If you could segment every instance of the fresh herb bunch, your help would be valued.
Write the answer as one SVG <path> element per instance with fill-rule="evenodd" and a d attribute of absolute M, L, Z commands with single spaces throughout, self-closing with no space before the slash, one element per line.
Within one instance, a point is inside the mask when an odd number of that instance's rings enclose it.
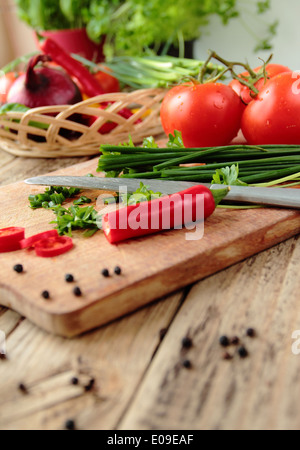
<path fill-rule="evenodd" d="M 246 145 L 234 145 L 218 147 L 194 148 L 185 148 L 182 142 L 181 135 L 177 130 L 174 136 L 170 136 L 166 147 L 160 149 L 153 138 L 146 138 L 141 147 L 135 147 L 131 140 L 126 144 L 122 144 L 118 146 L 108 145 L 101 145 L 102 154 L 99 159 L 98 172 L 105 172 L 107 177 L 115 177 L 153 179 L 162 178 L 166 180 L 187 181 L 228 184 L 275 185 L 279 183 L 294 181 L 299 184 L 300 178 L 300 145 L 264 145 L 260 146 Z"/>
<path fill-rule="evenodd" d="M 14 0 L 17 6 L 20 19 L 27 23 L 29 26 L 38 31 L 72 29 L 84 27 L 86 26 L 85 14 L 81 13 L 87 8 L 89 8 L 90 2 L 89 0 Z"/>
<path fill-rule="evenodd" d="M 107 54 L 121 54 L 134 55 L 141 54 L 146 50 L 152 48 L 156 53 L 164 43 L 163 53 L 167 51 L 171 44 L 179 48 L 179 55 L 183 57 L 184 42 L 199 38 L 201 34 L 201 28 L 209 23 L 209 18 L 213 15 L 218 15 L 226 26 L 231 19 L 246 16 L 249 22 L 249 3 L 245 4 L 242 0 L 189 0 L 177 0 L 175 5 L 173 0 L 91 0 L 89 11 L 86 11 L 88 21 L 87 26 L 87 32 L 92 40 L 97 41 L 104 35 L 106 35 L 105 49 Z M 252 14 L 257 22 L 257 14 L 264 14 L 270 7 L 270 0 L 255 1 L 251 4 L 250 12 L 253 8 Z M 267 38 L 259 39 L 260 43 L 256 48 L 270 48 L 269 39 L 275 32 L 275 24 L 270 24 L 267 30 Z"/>
<path fill-rule="evenodd" d="M 183 0 L 177 0 L 176 4 L 171 0 L 37 0 L 15 0 L 20 18 L 36 30 L 54 30 L 85 27 L 91 40 L 98 42 L 106 35 L 104 54 L 108 57 L 115 55 L 142 55 L 146 51 L 153 53 L 160 51 L 163 43 L 162 53 L 166 53 L 172 44 L 179 48 L 179 55 L 184 57 L 184 42 L 200 38 L 202 26 L 208 25 L 211 15 L 218 15 L 225 26 L 232 18 L 240 18 L 243 23 L 249 24 L 249 3 L 245 4 L 244 0 L 191 0 L 187 2 Z M 270 9 L 270 0 L 253 0 L 250 11 L 256 24 L 258 14 L 262 14 Z M 276 33 L 276 23 L 270 25 L 262 24 L 266 28 L 266 36 L 259 40 L 258 48 L 263 49 L 270 48 L 269 40 Z"/>

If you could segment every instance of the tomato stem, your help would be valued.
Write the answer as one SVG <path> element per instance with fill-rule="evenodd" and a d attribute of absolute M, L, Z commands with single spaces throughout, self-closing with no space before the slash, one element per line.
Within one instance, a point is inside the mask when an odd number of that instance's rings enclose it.
<path fill-rule="evenodd" d="M 199 75 L 199 82 L 204 84 L 204 77 L 208 65 L 212 59 L 215 59 L 226 67 L 216 76 L 205 81 L 206 82 L 215 82 L 222 78 L 229 71 L 232 77 L 232 78 L 237 80 L 243 85 L 249 88 L 251 93 L 255 96 L 260 92 L 255 86 L 255 82 L 256 83 L 262 78 L 267 79 L 266 66 L 271 60 L 273 56 L 272 53 L 269 57 L 265 63 L 263 60 L 263 65 L 261 69 L 257 72 L 252 69 L 248 63 L 246 63 L 235 61 L 228 61 L 220 56 L 214 51 L 210 50 L 209 55 L 202 68 Z M 235 66 L 239 66 L 246 70 L 250 76 L 240 75 L 235 72 Z"/>

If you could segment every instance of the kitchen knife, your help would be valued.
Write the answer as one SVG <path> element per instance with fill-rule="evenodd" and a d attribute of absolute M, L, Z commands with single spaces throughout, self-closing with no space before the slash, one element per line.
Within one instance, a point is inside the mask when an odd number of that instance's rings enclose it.
<path fill-rule="evenodd" d="M 98 177 L 74 176 L 42 176 L 25 180 L 25 183 L 32 185 L 51 186 L 74 187 L 82 189 L 94 189 L 117 192 L 127 190 L 127 192 L 135 192 L 140 186 L 141 182 L 155 192 L 159 192 L 163 194 L 172 194 L 189 188 L 198 184 L 204 185 L 212 189 L 226 188 L 225 185 L 212 184 L 181 181 L 175 181 L 151 179 L 108 178 Z M 263 205 L 285 207 L 285 208 L 300 209 L 300 189 L 268 187 L 230 186 L 230 190 L 226 197 L 226 201 L 251 203 Z"/>

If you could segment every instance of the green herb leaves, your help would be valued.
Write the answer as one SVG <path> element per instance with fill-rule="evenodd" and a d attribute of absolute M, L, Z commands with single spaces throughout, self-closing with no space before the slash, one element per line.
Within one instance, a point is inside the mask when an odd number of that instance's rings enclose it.
<path fill-rule="evenodd" d="M 132 143 L 118 146 L 105 145 L 101 147 L 102 155 L 99 160 L 98 171 L 106 172 L 106 175 L 111 177 L 118 176 L 125 178 L 153 179 L 162 178 L 166 180 L 181 181 L 193 181 L 201 183 L 212 183 L 234 185 L 266 183 L 274 186 L 277 182 L 299 181 L 300 163 L 300 145 L 265 145 L 261 146 L 243 145 L 234 145 L 218 147 L 194 148 L 184 148 L 180 132 L 176 131 L 174 136 L 170 136 L 166 147 L 162 148 L 157 146 L 152 138 L 145 139 L 142 147 L 135 147 Z"/>
<path fill-rule="evenodd" d="M 75 188 L 57 187 L 51 187 L 45 189 L 44 193 L 29 196 L 30 207 L 33 209 L 43 208 L 52 210 L 56 217 L 51 223 L 56 225 L 56 229 L 60 235 L 65 235 L 72 237 L 73 230 L 84 230 L 83 237 L 91 237 L 101 228 L 103 212 L 98 212 L 93 205 L 88 206 L 92 201 L 89 197 L 82 196 L 75 200 L 71 206 L 67 208 L 62 206 L 65 201 L 72 198 L 80 193 L 80 189 Z M 139 188 L 133 193 L 129 193 L 121 196 L 114 199 L 110 198 L 106 204 L 115 204 L 121 202 L 124 206 L 135 205 L 144 201 L 149 201 L 161 197 L 162 194 L 158 192 L 155 193 L 142 183 Z"/>
<path fill-rule="evenodd" d="M 72 231 L 76 229 L 82 229 L 86 230 L 83 235 L 85 237 L 89 237 L 95 234 L 99 230 L 100 226 L 100 218 L 99 213 L 95 210 L 93 206 L 80 207 L 77 205 L 73 205 L 67 209 L 59 205 L 58 206 L 51 208 L 56 216 L 56 220 L 49 223 L 55 224 L 59 234 L 62 235 L 72 236 Z"/>
<path fill-rule="evenodd" d="M 49 223 L 55 224 L 59 234 L 71 236 L 74 229 L 83 229 L 87 230 L 84 234 L 85 238 L 91 236 L 99 229 L 98 226 L 99 217 L 98 213 L 93 206 L 79 207 L 82 205 L 91 203 L 92 199 L 82 196 L 74 201 L 72 206 L 66 209 L 61 205 L 67 200 L 72 198 L 80 193 L 80 189 L 76 188 L 56 187 L 46 188 L 44 193 L 29 196 L 30 207 L 33 209 L 43 208 L 52 210 L 56 216 L 56 220 Z"/>
<path fill-rule="evenodd" d="M 147 186 L 142 183 L 140 183 L 140 188 L 137 189 L 134 193 L 121 196 L 121 200 L 123 204 L 127 206 L 132 205 L 136 205 L 139 203 L 146 201 L 150 201 L 160 197 L 163 195 L 159 192 L 155 192 L 151 190 L 150 190 L 149 186 Z"/>
<path fill-rule="evenodd" d="M 44 193 L 35 195 L 30 195 L 29 197 L 30 207 L 33 209 L 43 208 L 48 209 L 54 207 L 58 205 L 62 205 L 65 201 L 67 199 L 71 198 L 80 193 L 80 189 L 75 188 L 55 187 L 49 187 L 51 188 L 46 188 Z"/>
<path fill-rule="evenodd" d="M 215 174 L 213 176 L 212 183 L 216 184 L 233 185 L 246 186 L 247 184 L 239 180 L 238 177 L 239 170 L 238 165 L 232 165 L 231 167 L 227 166 L 223 168 L 219 169 L 217 169 Z"/>

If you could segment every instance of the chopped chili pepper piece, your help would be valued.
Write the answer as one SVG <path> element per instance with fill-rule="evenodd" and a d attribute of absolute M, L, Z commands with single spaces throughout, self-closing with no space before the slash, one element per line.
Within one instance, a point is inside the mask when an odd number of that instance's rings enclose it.
<path fill-rule="evenodd" d="M 23 249 L 27 248 L 32 247 L 39 241 L 52 237 L 57 237 L 59 236 L 57 231 L 56 229 L 54 230 L 50 230 L 45 232 L 39 233 L 28 238 L 21 240 L 20 243 L 21 248 Z"/>
<path fill-rule="evenodd" d="M 35 245 L 35 251 L 37 256 L 44 257 L 53 257 L 58 256 L 67 252 L 73 248 L 73 242 L 70 237 L 62 236 L 57 237 L 52 237 L 38 241 Z"/>
<path fill-rule="evenodd" d="M 206 219 L 213 213 L 217 205 L 228 194 L 228 188 L 211 190 L 202 185 L 197 185 L 186 190 L 174 194 L 138 204 L 121 208 L 104 215 L 102 221 L 102 225 L 104 233 L 108 241 L 113 244 L 132 238 L 148 235 L 159 231 L 182 227 L 185 223 L 187 216 L 189 216 L 189 222 L 193 222 Z M 200 200 L 199 195 L 203 196 L 203 211 L 198 211 L 198 205 Z"/>
<path fill-rule="evenodd" d="M 9 252 L 13 251 L 20 250 L 20 241 L 25 238 L 24 237 L 25 233 L 25 229 L 21 227 L 10 227 L 6 228 L 0 229 L 0 253 Z"/>

